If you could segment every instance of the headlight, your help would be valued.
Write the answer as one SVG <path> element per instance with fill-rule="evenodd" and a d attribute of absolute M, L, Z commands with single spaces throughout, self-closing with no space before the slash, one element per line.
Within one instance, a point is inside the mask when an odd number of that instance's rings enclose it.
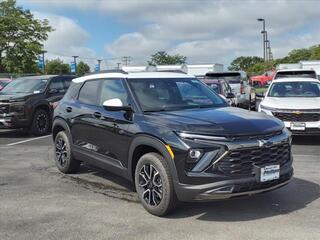
<path fill-rule="evenodd" d="M 200 134 L 196 134 L 181 132 L 176 132 L 179 137 L 183 139 L 188 139 L 195 140 L 195 139 L 211 141 L 227 141 L 228 139 L 226 137 L 220 136 L 204 135 Z"/>
<path fill-rule="evenodd" d="M 25 99 L 23 98 L 18 98 L 14 99 L 9 99 L 8 101 L 11 103 L 24 103 L 25 101 Z"/>

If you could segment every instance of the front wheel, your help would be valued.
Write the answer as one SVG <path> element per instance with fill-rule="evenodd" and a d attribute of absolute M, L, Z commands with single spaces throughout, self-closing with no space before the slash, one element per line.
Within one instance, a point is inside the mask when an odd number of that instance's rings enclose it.
<path fill-rule="evenodd" d="M 71 145 L 68 137 L 64 131 L 61 131 L 56 135 L 55 140 L 55 146 L 54 150 L 55 162 L 57 167 L 61 172 L 66 173 L 72 173 L 76 172 L 79 168 L 80 166 L 80 162 L 73 157 L 71 149 Z"/>
<path fill-rule="evenodd" d="M 31 134 L 35 135 L 36 136 L 44 135 L 48 133 L 50 129 L 50 118 L 49 114 L 46 110 L 42 109 L 37 109 L 35 112 L 32 123 L 31 128 Z"/>
<path fill-rule="evenodd" d="M 175 206 L 177 202 L 177 200 L 174 189 L 172 177 L 170 171 L 168 164 L 165 160 L 160 154 L 156 153 L 147 153 L 140 158 L 137 164 L 135 171 L 135 184 L 138 196 L 144 208 L 150 213 L 157 216 L 164 216 L 170 212 Z"/>

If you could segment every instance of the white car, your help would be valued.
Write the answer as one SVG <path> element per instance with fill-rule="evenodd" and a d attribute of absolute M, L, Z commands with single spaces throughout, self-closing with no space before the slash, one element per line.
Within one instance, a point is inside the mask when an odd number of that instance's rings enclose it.
<path fill-rule="evenodd" d="M 283 121 L 286 127 L 291 130 L 294 135 L 320 135 L 320 81 L 312 78 L 283 78 L 274 80 L 268 89 L 264 98 L 260 104 L 258 110 L 259 112 L 263 112 L 269 115 L 273 115 Z"/>

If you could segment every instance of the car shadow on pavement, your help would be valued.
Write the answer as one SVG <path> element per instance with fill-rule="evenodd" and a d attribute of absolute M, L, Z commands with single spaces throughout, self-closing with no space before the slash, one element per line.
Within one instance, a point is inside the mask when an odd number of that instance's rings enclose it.
<path fill-rule="evenodd" d="M 0 138 L 16 139 L 20 139 L 29 138 L 32 136 L 25 131 L 20 129 L 9 130 L 5 129 L 0 129 Z"/>
<path fill-rule="evenodd" d="M 305 208 L 306 206 L 320 197 L 320 186 L 313 182 L 298 178 L 293 178 L 293 180 L 286 186 L 280 189 L 270 192 L 252 196 L 212 202 L 202 203 L 181 203 L 178 209 L 169 216 L 169 218 L 176 219 L 200 215 L 197 218 L 204 221 L 221 221 L 226 222 L 243 221 L 247 221 L 271 217 L 278 215 L 286 214 Z"/>
<path fill-rule="evenodd" d="M 293 145 L 320 145 L 320 136 L 293 136 Z"/>
<path fill-rule="evenodd" d="M 132 192 L 135 191 L 133 184 L 129 181 L 114 174 L 91 165 L 86 164 L 82 164 L 79 170 L 76 175 L 81 174 L 79 175 L 93 175 L 98 178 L 102 181 L 96 181 L 97 178 L 95 178 L 95 181 L 89 181 L 88 178 L 84 178 L 81 176 L 81 180 L 79 181 L 86 181 L 92 185 L 99 188 L 104 189 L 109 189 L 111 188 L 119 190 L 128 192 Z"/>

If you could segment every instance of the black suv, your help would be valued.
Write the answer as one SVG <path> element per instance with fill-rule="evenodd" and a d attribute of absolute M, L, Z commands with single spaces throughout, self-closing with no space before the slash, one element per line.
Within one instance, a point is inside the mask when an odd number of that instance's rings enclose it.
<path fill-rule="evenodd" d="M 55 144 L 55 161 L 59 170 L 65 173 L 76 172 L 82 162 L 86 162 L 117 174 L 134 182 L 139 198 L 146 210 L 155 215 L 162 216 L 168 213 L 175 205 L 177 201 L 192 201 L 229 198 L 244 195 L 250 195 L 276 189 L 288 183 L 293 174 L 290 134 L 281 121 L 268 115 L 231 107 L 219 96 L 202 82 L 191 76 L 180 73 L 158 72 L 130 73 L 120 72 L 110 72 L 91 75 L 75 79 L 64 98 L 60 102 L 54 113 L 53 130 L 53 137 Z"/>
<path fill-rule="evenodd" d="M 46 75 L 44 76 L 35 76 L 18 78 L 8 84 L 0 93 L 0 127 L 5 128 L 24 128 L 34 135 L 42 135 L 48 133 L 51 128 L 51 123 L 53 111 L 52 103 L 59 101 L 63 96 L 67 90 L 72 80 L 76 76 L 67 75 L 63 76 L 51 75 Z"/>

